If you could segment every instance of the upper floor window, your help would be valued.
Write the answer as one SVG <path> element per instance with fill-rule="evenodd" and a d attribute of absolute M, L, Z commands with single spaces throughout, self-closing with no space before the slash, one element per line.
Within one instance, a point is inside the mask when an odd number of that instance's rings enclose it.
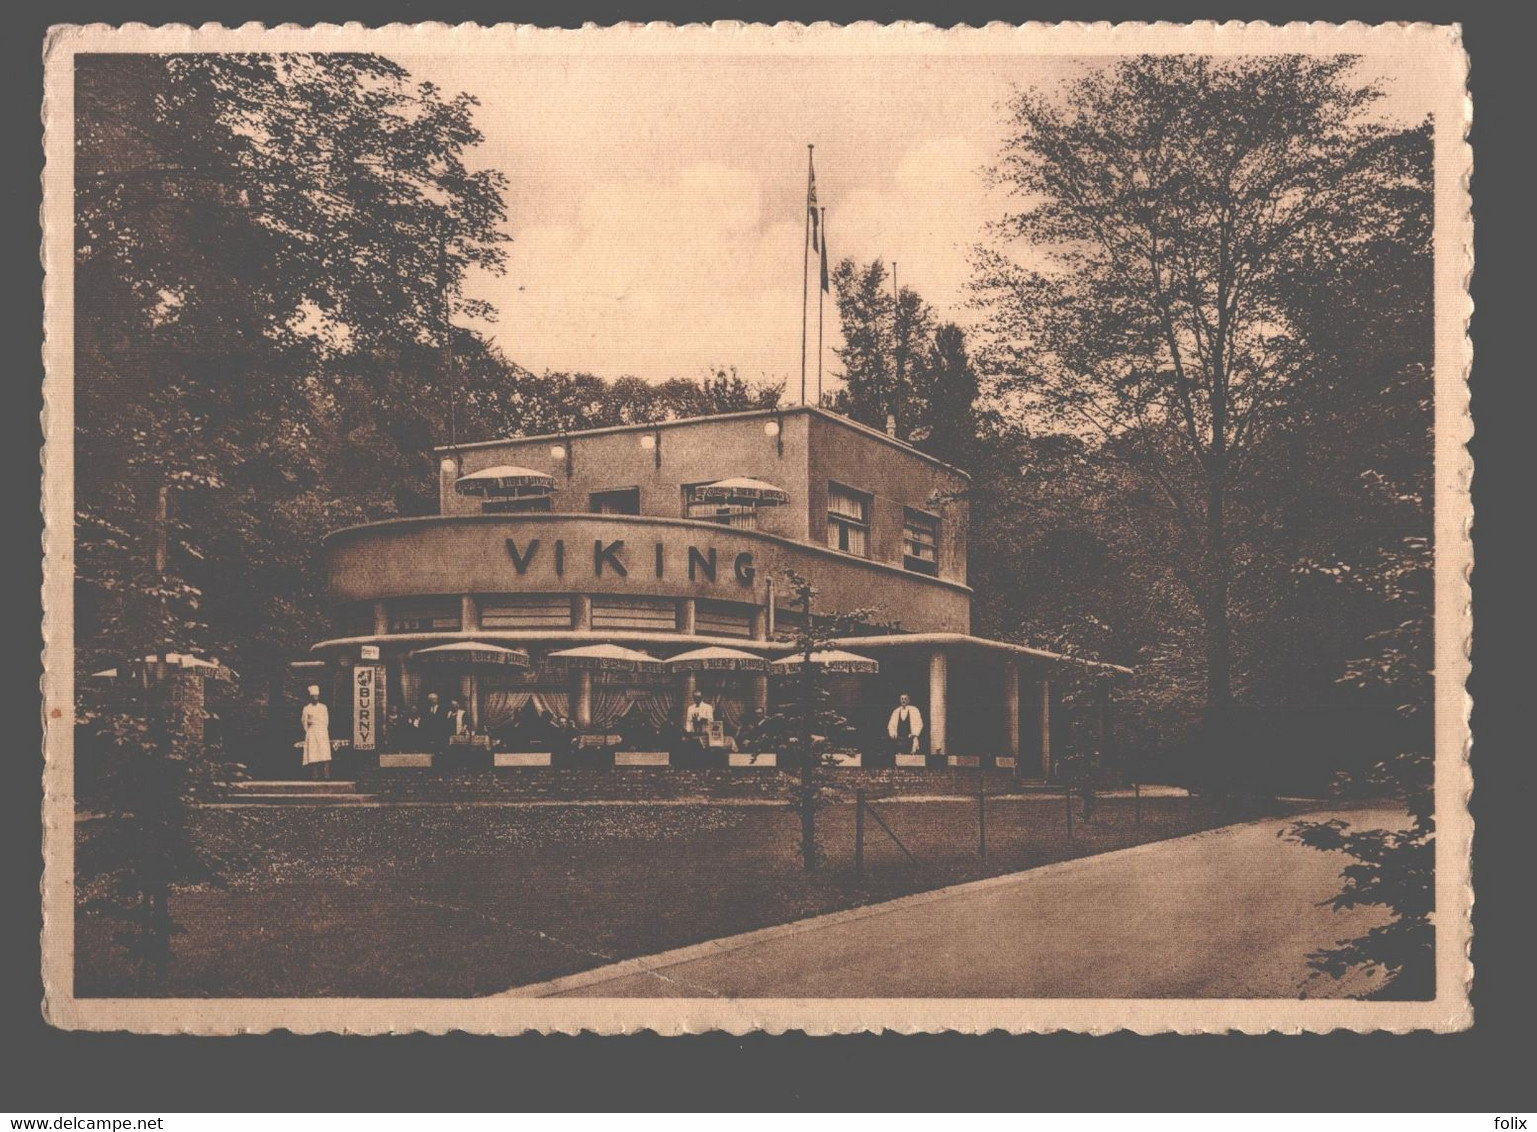
<path fill-rule="evenodd" d="M 549 496 L 512 499 L 486 499 L 481 506 L 481 512 L 487 514 L 499 514 L 541 512 L 549 512 L 553 509 Z"/>
<path fill-rule="evenodd" d="M 409 600 L 393 603 L 389 605 L 389 628 L 391 633 L 431 632 L 436 631 L 458 631 L 461 627 L 461 604 L 457 598 Z"/>
<path fill-rule="evenodd" d="M 911 571 L 937 576 L 939 571 L 939 517 L 925 512 L 909 508 L 905 510 L 903 534 L 904 567 Z"/>
<path fill-rule="evenodd" d="M 640 515 L 640 493 L 638 487 L 630 487 L 590 493 L 589 511 L 594 514 L 617 515 Z"/>
<path fill-rule="evenodd" d="M 758 526 L 756 506 L 745 503 L 726 503 L 695 499 L 695 493 L 700 489 L 711 485 L 715 481 L 707 481 L 703 483 L 687 484 L 682 487 L 684 517 L 718 523 L 730 527 L 754 529 Z"/>
<path fill-rule="evenodd" d="M 871 496 L 835 483 L 829 483 L 828 496 L 828 547 L 860 556 L 868 557 Z"/>

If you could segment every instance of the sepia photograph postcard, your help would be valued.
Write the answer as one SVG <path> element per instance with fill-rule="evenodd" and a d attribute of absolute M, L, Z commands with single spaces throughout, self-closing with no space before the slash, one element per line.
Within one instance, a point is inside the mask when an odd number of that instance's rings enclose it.
<path fill-rule="evenodd" d="M 1458 1031 L 1472 1025 L 1469 727 L 1471 108 L 1460 29 L 1426 24 L 723 24 L 54 27 L 44 48 L 44 1017 L 56 1028 L 150 1033 L 897 1033 Z"/>

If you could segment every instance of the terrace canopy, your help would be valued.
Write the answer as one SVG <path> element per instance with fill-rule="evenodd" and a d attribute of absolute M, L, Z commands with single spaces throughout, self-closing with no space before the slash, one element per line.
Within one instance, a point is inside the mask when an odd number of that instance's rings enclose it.
<path fill-rule="evenodd" d="M 812 652 L 809 660 L 823 672 L 843 674 L 877 674 L 880 669 L 879 661 L 842 650 L 823 650 Z M 801 653 L 774 660 L 771 667 L 774 672 L 786 675 L 797 674 L 803 670 L 805 658 Z"/>
<path fill-rule="evenodd" d="M 768 482 L 746 477 L 734 477 L 715 482 L 695 489 L 693 497 L 696 501 L 722 504 L 763 506 L 786 504 L 789 500 L 789 493 L 784 489 Z"/>
<path fill-rule="evenodd" d="M 546 496 L 555 490 L 556 482 L 553 476 L 521 466 L 499 465 L 462 476 L 455 481 L 455 490 L 459 495 L 502 498 L 522 498 Z"/>

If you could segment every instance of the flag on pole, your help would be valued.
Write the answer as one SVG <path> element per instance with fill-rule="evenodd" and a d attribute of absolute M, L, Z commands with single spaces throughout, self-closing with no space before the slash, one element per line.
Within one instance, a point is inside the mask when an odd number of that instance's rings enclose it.
<path fill-rule="evenodd" d="M 821 238 L 820 251 L 820 283 L 822 292 L 829 292 L 829 276 L 827 242 L 825 230 L 825 208 L 821 208 L 820 213 Z"/>
<path fill-rule="evenodd" d="M 809 168 L 807 205 L 809 216 L 810 245 L 813 250 L 820 250 L 820 217 L 817 199 L 814 170 L 813 166 Z"/>

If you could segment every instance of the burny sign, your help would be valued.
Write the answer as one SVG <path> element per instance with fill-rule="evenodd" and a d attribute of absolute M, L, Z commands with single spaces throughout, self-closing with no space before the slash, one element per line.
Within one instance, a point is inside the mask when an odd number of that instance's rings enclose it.
<path fill-rule="evenodd" d="M 607 541 L 594 539 L 592 549 L 592 569 L 595 577 L 614 576 L 629 577 L 631 564 L 626 557 L 626 539 Z M 722 558 L 714 547 L 703 550 L 689 544 L 686 548 L 686 568 L 689 581 L 717 582 Z M 513 538 L 506 540 L 507 551 L 519 576 L 524 576 L 543 552 L 540 538 L 532 539 L 522 546 Z M 741 585 L 751 585 L 756 573 L 752 552 L 739 552 L 731 562 L 731 575 Z M 553 544 L 549 558 L 555 575 L 562 578 L 565 574 L 567 561 L 566 540 L 556 539 Z M 665 577 L 668 564 L 665 543 L 655 542 L 650 563 L 657 579 Z"/>

